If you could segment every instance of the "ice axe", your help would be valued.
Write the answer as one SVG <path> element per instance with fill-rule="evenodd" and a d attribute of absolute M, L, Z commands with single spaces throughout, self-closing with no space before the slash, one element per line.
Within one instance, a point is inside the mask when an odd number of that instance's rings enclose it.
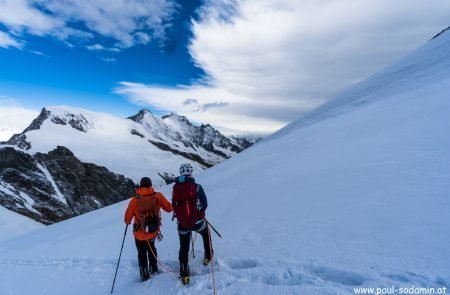
<path fill-rule="evenodd" d="M 206 223 L 208 224 L 219 237 L 222 238 L 222 236 L 220 234 L 209 221 L 205 218 Z"/>

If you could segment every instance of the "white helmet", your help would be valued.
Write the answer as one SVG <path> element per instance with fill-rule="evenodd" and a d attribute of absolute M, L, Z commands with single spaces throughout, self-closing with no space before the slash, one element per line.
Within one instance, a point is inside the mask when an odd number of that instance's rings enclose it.
<path fill-rule="evenodd" d="M 193 169 L 192 165 L 188 163 L 185 163 L 181 165 L 179 171 L 180 169 L 180 175 L 192 175 L 194 169 Z"/>

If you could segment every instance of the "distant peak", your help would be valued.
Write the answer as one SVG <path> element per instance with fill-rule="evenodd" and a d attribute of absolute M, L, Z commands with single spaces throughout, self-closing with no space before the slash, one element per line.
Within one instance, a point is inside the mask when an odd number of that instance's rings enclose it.
<path fill-rule="evenodd" d="M 173 112 L 172 112 L 168 115 L 166 115 L 162 116 L 163 119 L 171 117 L 176 117 L 179 115 Z"/>
<path fill-rule="evenodd" d="M 140 114 L 152 114 L 152 112 L 150 110 L 146 109 L 142 109 L 137 113 Z"/>
<path fill-rule="evenodd" d="M 138 113 L 134 115 L 127 118 L 135 122 L 140 122 L 145 116 L 145 115 L 149 114 L 149 115 L 153 116 L 152 112 L 150 110 L 146 109 L 141 109 Z"/>
<path fill-rule="evenodd" d="M 41 111 L 40 113 L 32 122 L 24 131 L 23 133 L 34 130 L 40 129 L 40 128 L 44 121 L 48 119 L 50 117 L 51 113 L 48 109 L 44 107 Z"/>
<path fill-rule="evenodd" d="M 171 118 L 177 119 L 182 121 L 189 122 L 189 119 L 188 121 L 187 117 L 180 115 L 174 112 L 172 112 L 168 115 L 162 116 L 162 119 Z"/>
<path fill-rule="evenodd" d="M 214 128 L 209 124 L 202 124 L 200 127 L 200 128 L 205 129 L 216 129 Z"/>

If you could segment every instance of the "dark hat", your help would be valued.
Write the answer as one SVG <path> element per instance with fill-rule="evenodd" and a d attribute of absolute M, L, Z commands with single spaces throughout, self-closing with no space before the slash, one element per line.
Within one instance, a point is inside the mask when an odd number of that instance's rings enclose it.
<path fill-rule="evenodd" d="M 143 177 L 140 182 L 140 188 L 147 188 L 152 187 L 152 182 L 150 178 L 148 177 Z"/>

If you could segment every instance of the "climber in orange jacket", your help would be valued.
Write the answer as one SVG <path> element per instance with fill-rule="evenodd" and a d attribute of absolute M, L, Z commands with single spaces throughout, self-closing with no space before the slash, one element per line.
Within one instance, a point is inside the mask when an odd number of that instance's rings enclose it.
<path fill-rule="evenodd" d="M 155 239 L 162 236 L 160 233 L 160 209 L 169 212 L 173 211 L 171 203 L 159 192 L 155 192 L 150 178 L 145 177 L 141 179 L 139 188 L 136 191 L 137 196 L 133 197 L 129 203 L 126 211 L 124 220 L 126 224 L 130 224 L 134 217 L 133 231 L 138 254 L 140 273 L 142 281 L 146 281 L 150 278 L 150 274 L 156 274 L 158 270 L 157 259 L 157 252 L 155 246 Z M 149 272 L 149 265 L 148 260 L 150 260 L 151 269 Z"/>

